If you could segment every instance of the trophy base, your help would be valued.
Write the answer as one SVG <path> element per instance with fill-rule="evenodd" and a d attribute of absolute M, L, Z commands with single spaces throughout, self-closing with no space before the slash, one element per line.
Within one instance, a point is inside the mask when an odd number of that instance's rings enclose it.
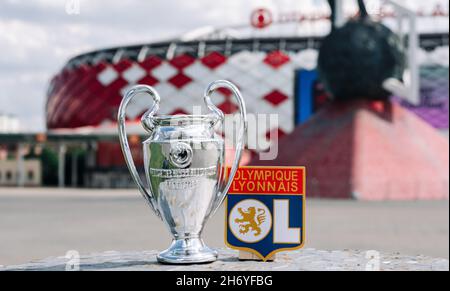
<path fill-rule="evenodd" d="M 173 241 L 171 246 L 166 250 L 157 255 L 157 261 L 164 264 L 197 264 L 215 262 L 213 261 L 217 260 L 218 255 L 217 251 L 211 249 L 205 245 L 202 239 L 198 238 L 185 238 L 181 239 L 177 239 Z"/>

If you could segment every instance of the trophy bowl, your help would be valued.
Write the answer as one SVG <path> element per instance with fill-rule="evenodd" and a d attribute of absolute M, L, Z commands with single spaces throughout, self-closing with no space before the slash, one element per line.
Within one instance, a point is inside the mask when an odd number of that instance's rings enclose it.
<path fill-rule="evenodd" d="M 206 115 L 192 115 L 154 116 L 159 108 L 160 97 L 152 87 L 144 85 L 138 85 L 130 89 L 125 95 L 119 108 L 118 116 L 119 136 L 123 153 L 132 177 L 147 202 L 156 215 L 160 217 L 173 236 L 172 244 L 168 249 L 158 254 L 157 259 L 160 263 L 175 264 L 186 264 L 205 263 L 215 261 L 218 255 L 216 251 L 206 246 L 201 237 L 202 231 L 207 221 L 216 211 L 224 199 L 239 165 L 247 123 L 245 103 L 238 89 L 231 82 L 220 80 L 210 84 L 204 93 L 204 100 L 211 113 Z M 212 102 L 210 96 L 217 89 L 222 87 L 229 89 L 236 96 L 239 105 L 241 122 L 239 124 L 235 158 L 229 175 L 225 175 L 224 157 L 225 153 L 225 144 L 223 138 L 215 133 L 215 128 L 218 123 L 224 123 L 224 114 Z M 144 164 L 148 187 L 142 182 L 133 161 L 127 138 L 125 123 L 126 109 L 130 101 L 138 94 L 151 95 L 155 104 L 141 117 L 142 124 L 149 134 L 148 139 L 143 142 Z"/>

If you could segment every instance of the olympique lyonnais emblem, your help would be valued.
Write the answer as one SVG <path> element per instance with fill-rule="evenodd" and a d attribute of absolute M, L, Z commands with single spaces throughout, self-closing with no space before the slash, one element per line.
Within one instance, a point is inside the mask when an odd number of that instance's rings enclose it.
<path fill-rule="evenodd" d="M 268 259 L 277 252 L 302 248 L 304 242 L 305 172 L 305 167 L 240 167 L 230 188 L 226 202 L 226 244 L 232 248 L 253 253 L 264 261 Z"/>

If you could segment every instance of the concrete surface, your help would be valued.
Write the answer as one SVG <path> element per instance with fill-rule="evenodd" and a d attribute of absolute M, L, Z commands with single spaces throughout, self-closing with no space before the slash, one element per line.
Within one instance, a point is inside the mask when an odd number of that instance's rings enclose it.
<path fill-rule="evenodd" d="M 70 250 L 76 250 L 82 254 L 112 250 L 127 251 L 162 250 L 170 245 L 170 237 L 163 225 L 152 213 L 136 190 L 92 190 L 39 188 L 34 189 L 0 188 L 0 265 L 15 265 L 48 257 L 63 256 Z M 423 255 L 442 258 L 449 258 L 449 201 L 389 202 L 367 202 L 320 200 L 308 200 L 307 205 L 306 248 L 337 250 L 355 249 L 376 250 L 383 252 L 397 252 L 403 255 Z M 215 247 L 224 247 L 224 213 L 221 209 L 206 226 L 204 238 L 208 245 Z"/>
<path fill-rule="evenodd" d="M 63 257 L 50 258 L 41 261 L 28 264 L 0 269 L 12 271 L 63 271 L 67 270 L 80 271 L 184 271 L 311 271 L 449 271 L 449 261 L 445 259 L 435 259 L 423 256 L 402 256 L 398 254 L 384 253 L 380 254 L 381 259 L 364 251 L 349 250 L 345 251 L 327 251 L 311 249 L 306 249 L 278 255 L 274 262 L 241 261 L 237 260 L 237 252 L 229 249 L 220 249 L 219 254 L 219 259 L 213 263 L 196 265 L 166 265 L 158 264 L 155 258 L 157 251 L 132 252 L 111 252 L 99 253 L 83 256 L 77 261 Z"/>

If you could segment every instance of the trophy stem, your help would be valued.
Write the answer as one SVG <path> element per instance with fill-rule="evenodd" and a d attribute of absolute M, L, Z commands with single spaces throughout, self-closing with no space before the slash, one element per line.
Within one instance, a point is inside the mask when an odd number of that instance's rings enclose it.
<path fill-rule="evenodd" d="M 217 251 L 213 250 L 206 246 L 202 239 L 198 237 L 187 237 L 175 239 L 172 242 L 171 246 L 166 250 L 157 255 L 158 262 L 166 264 L 196 264 L 213 262 L 217 259 L 218 255 Z"/>

